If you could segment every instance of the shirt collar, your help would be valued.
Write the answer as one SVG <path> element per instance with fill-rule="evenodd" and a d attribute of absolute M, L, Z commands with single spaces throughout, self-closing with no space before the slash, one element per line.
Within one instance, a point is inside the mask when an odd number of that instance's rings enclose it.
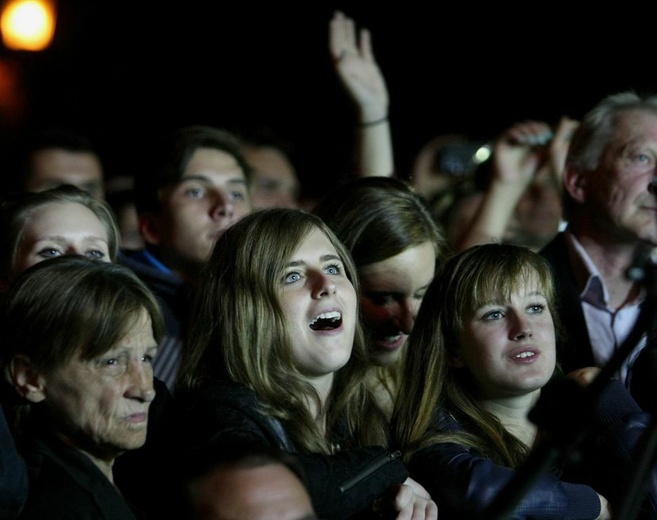
<path fill-rule="evenodd" d="M 609 300 L 608 292 L 603 280 L 596 266 L 582 245 L 572 232 L 567 229 L 564 233 L 565 240 L 579 293 L 581 299 L 597 307 L 605 308 Z"/>

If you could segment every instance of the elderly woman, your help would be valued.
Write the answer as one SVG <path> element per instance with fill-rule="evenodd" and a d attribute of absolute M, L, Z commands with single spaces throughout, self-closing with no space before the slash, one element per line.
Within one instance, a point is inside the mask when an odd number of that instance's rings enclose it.
<path fill-rule="evenodd" d="M 140 447 L 145 443 L 150 405 L 154 398 L 152 363 L 163 326 L 158 304 L 146 286 L 129 269 L 107 262 L 100 262 L 77 255 L 66 255 L 37 263 L 20 274 L 3 295 L 0 317 L 0 348 L 4 378 L 2 398 L 11 425 L 30 474 L 30 491 L 21 519 L 63 518 L 134 519 L 139 517 L 114 485 L 113 464 L 120 454 Z"/>

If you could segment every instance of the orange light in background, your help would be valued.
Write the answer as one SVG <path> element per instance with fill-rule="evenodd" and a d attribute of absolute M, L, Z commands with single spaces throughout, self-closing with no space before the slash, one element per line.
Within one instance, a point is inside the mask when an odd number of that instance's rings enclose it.
<path fill-rule="evenodd" d="M 0 29 L 5 47 L 15 50 L 39 51 L 48 47 L 53 39 L 56 19 L 54 0 L 9 0 L 4 4 L 0 18 Z"/>

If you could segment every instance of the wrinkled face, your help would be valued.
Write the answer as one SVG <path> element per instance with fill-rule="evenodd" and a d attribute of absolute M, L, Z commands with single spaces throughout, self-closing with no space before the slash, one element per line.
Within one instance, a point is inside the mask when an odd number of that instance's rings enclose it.
<path fill-rule="evenodd" d="M 298 199 L 299 183 L 294 168 L 286 156 L 280 151 L 272 147 L 245 147 L 244 153 L 248 161 L 254 169 L 252 181 L 251 198 L 254 209 L 273 207 L 298 207 Z"/>
<path fill-rule="evenodd" d="M 70 254 L 76 254 L 83 255 L 96 260 L 110 262 L 107 231 L 104 225 L 92 211 L 83 205 L 75 202 L 66 202 L 62 203 L 51 203 L 37 208 L 30 214 L 26 220 L 23 233 L 18 246 L 14 269 L 15 273 L 21 272 L 32 265 L 49 258 Z"/>
<path fill-rule="evenodd" d="M 332 379 L 333 373 L 344 366 L 350 358 L 354 338 L 357 315 L 357 300 L 354 288 L 344 271 L 344 264 L 333 245 L 322 231 L 315 229 L 306 236 L 292 256 L 282 280 L 281 304 L 293 338 L 293 355 L 299 370 L 311 379 Z"/>
<path fill-rule="evenodd" d="M 65 184 L 72 184 L 87 192 L 99 200 L 104 199 L 104 189 L 103 170 L 99 158 L 91 152 L 76 152 L 53 148 L 47 148 L 34 153 L 32 159 L 31 174 L 25 185 L 25 190 L 33 192 L 43 191 Z"/>
<path fill-rule="evenodd" d="M 185 271 L 188 265 L 199 266 L 206 262 L 217 239 L 227 228 L 252 210 L 245 175 L 235 158 L 226 152 L 211 148 L 199 148 L 193 154 L 180 182 L 176 185 L 163 190 L 162 199 L 162 211 L 155 221 L 155 236 L 150 240 L 161 244 L 165 262 L 171 269 Z"/>
<path fill-rule="evenodd" d="M 638 111 L 630 111 L 618 115 L 615 137 L 603 153 L 599 170 L 583 175 L 584 186 L 578 195 L 585 206 L 585 211 L 591 216 L 587 219 L 600 235 L 605 236 L 607 240 L 634 242 L 638 239 L 657 244 L 657 200 L 651 182 L 657 171 L 657 115 Z"/>
<path fill-rule="evenodd" d="M 481 399 L 492 399 L 526 394 L 539 389 L 547 383 L 555 369 L 556 357 L 555 328 L 546 298 L 537 283 L 532 283 L 511 295 L 510 301 L 492 301 L 483 305 L 465 318 L 460 336 L 460 348 L 457 359 L 452 362 L 458 367 L 463 366 L 470 371 L 477 385 Z"/>
<path fill-rule="evenodd" d="M 262 466 L 243 468 L 233 468 L 221 466 L 204 476 L 193 481 L 189 487 L 192 506 L 199 520 L 267 520 L 271 519 L 286 520 L 311 520 L 315 517 L 309 495 L 301 482 L 292 471 L 282 464 L 270 464 Z"/>
<path fill-rule="evenodd" d="M 152 362 L 157 348 L 149 315 L 144 310 L 122 339 L 109 351 L 98 358 L 83 361 L 77 356 L 61 367 L 49 373 L 40 375 L 46 405 L 56 419 L 58 434 L 76 447 L 83 447 L 102 458 L 140 447 L 145 443 L 149 406 L 154 397 Z"/>
<path fill-rule="evenodd" d="M 427 241 L 419 245 L 411 247 L 388 259 L 361 267 L 359 273 L 361 284 L 360 302 L 365 323 L 373 337 L 371 356 L 373 363 L 380 365 L 388 365 L 398 360 L 407 337 L 412 329 L 422 300 L 435 272 L 436 252 L 431 242 Z"/>

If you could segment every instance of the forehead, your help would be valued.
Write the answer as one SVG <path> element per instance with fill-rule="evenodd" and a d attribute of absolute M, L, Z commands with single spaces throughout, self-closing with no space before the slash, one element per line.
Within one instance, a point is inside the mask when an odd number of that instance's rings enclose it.
<path fill-rule="evenodd" d="M 464 284 L 471 287 L 471 299 L 474 306 L 481 305 L 491 302 L 510 301 L 514 295 L 526 295 L 534 293 L 545 293 L 544 288 L 541 280 L 537 272 L 532 268 L 525 268 L 511 276 L 507 273 L 501 270 L 493 273 L 489 273 L 485 276 L 480 276 L 476 282 Z"/>
<path fill-rule="evenodd" d="M 321 230 L 315 227 L 313 227 L 301 240 L 292 257 L 303 256 L 310 256 L 331 254 L 338 256 L 335 246 L 331 242 L 326 234 Z"/>
<path fill-rule="evenodd" d="M 648 142 L 657 143 L 657 113 L 645 110 L 628 110 L 617 114 L 615 121 L 616 131 L 615 135 L 617 140 L 624 142 Z"/>
<path fill-rule="evenodd" d="M 72 151 L 56 148 L 46 148 L 34 152 L 32 159 L 32 177 L 47 178 L 54 177 L 59 178 L 66 178 L 67 175 L 76 176 L 83 175 L 90 178 L 98 179 L 102 179 L 102 168 L 98 158 L 93 152 L 77 151 Z"/>
<path fill-rule="evenodd" d="M 212 148 L 203 147 L 195 150 L 192 154 L 183 172 L 182 179 L 191 178 L 203 178 L 209 180 L 220 180 L 224 182 L 245 182 L 246 178 L 244 173 L 237 160 L 234 156 L 225 151 Z"/>
<path fill-rule="evenodd" d="M 359 274 L 364 287 L 375 285 L 382 285 L 392 288 L 400 286 L 419 287 L 429 284 L 435 273 L 436 253 L 433 245 L 430 241 L 426 241 L 421 244 L 408 247 L 396 255 L 377 262 L 359 267 Z M 409 266 L 414 266 L 410 270 Z"/>
<path fill-rule="evenodd" d="M 296 178 L 295 171 L 291 163 L 283 153 L 277 149 L 272 147 L 244 147 L 244 153 L 251 166 L 255 169 L 254 173 L 257 178 L 258 174 L 265 175 L 283 180 L 294 181 Z"/>
<path fill-rule="evenodd" d="M 101 230 L 106 234 L 106 230 L 101 220 L 97 217 L 95 213 L 82 204 L 75 202 L 53 202 L 35 208 L 25 216 L 25 228 L 46 228 L 50 229 L 54 228 L 58 228 L 62 233 L 68 230 L 78 230 L 82 228 L 88 228 L 94 231 Z"/>
<path fill-rule="evenodd" d="M 313 511 L 310 498 L 303 485 L 291 470 L 280 464 L 269 464 L 262 466 L 243 468 L 228 468 L 221 466 L 201 479 L 197 479 L 192 485 L 197 508 L 210 505 L 221 518 L 231 519 L 251 518 L 255 519 L 276 518 L 304 518 Z"/>

